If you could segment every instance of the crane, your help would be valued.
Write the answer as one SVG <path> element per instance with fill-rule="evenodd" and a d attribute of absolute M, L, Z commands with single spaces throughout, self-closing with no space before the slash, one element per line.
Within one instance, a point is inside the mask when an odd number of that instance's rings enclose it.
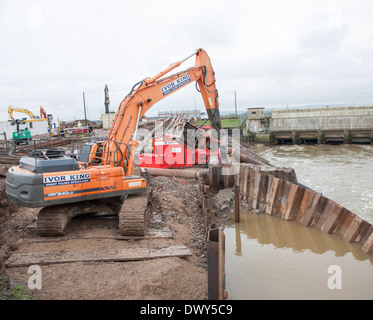
<path fill-rule="evenodd" d="M 173 63 L 168 67 L 154 76 L 146 78 L 135 84 L 120 104 L 109 132 L 106 141 L 87 144 L 83 146 L 80 159 L 70 158 L 53 150 L 37 153 L 32 157 L 24 157 L 20 159 L 20 164 L 9 169 L 6 184 L 6 191 L 9 198 L 19 205 L 29 207 L 45 207 L 39 212 L 38 221 L 46 224 L 52 212 L 59 212 L 69 204 L 80 203 L 90 201 L 110 199 L 127 196 L 124 202 L 122 211 L 133 207 L 128 199 L 137 194 L 147 194 L 147 182 L 143 177 L 133 175 L 133 165 L 135 149 L 137 145 L 136 137 L 139 121 L 154 104 L 181 89 L 194 82 L 202 96 L 206 110 L 213 128 L 219 132 L 221 128 L 218 97 L 215 81 L 215 73 L 212 67 L 210 59 L 206 51 L 200 48 L 183 60 Z M 139 217 L 131 218 L 128 211 L 119 216 L 119 233 L 124 234 L 132 229 L 131 222 L 129 228 L 121 221 L 134 221 Z M 195 66 L 166 77 L 163 77 L 195 54 Z M 147 201 L 145 196 L 143 202 Z"/>

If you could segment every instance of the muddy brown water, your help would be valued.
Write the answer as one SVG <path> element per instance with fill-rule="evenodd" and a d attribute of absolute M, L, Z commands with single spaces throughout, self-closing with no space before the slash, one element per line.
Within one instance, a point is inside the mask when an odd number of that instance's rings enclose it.
<path fill-rule="evenodd" d="M 242 213 L 240 223 L 232 223 L 225 228 L 226 242 L 226 287 L 232 299 L 373 299 L 373 255 L 368 255 L 363 252 L 360 244 L 344 242 L 339 235 L 328 235 L 315 228 L 307 228 L 294 221 L 285 221 L 280 218 L 262 214 Z M 295 146 L 257 147 L 254 151 L 268 160 L 274 165 L 294 168 L 299 182 L 339 203 L 369 222 L 373 224 L 373 146 L 368 145 L 316 146 Z"/>

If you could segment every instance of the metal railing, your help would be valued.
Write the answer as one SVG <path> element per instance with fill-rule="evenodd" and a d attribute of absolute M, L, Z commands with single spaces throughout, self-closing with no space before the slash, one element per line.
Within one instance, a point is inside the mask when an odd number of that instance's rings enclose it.
<path fill-rule="evenodd" d="M 336 125 L 334 126 L 317 126 L 313 128 L 305 128 L 305 126 L 300 126 L 288 127 L 284 128 L 283 126 L 279 127 L 273 127 L 269 128 L 269 132 L 293 131 L 331 131 L 336 130 L 340 131 L 347 130 L 351 131 L 360 130 L 373 130 L 373 125 L 364 125 L 357 127 L 346 126 L 346 127 Z"/>

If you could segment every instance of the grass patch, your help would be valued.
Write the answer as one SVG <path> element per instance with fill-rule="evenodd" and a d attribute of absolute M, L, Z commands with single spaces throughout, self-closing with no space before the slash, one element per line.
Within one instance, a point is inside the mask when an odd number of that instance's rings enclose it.
<path fill-rule="evenodd" d="M 223 119 L 225 118 L 221 119 L 221 123 L 223 128 L 230 128 L 239 127 L 239 119 Z M 196 125 L 199 126 L 203 124 L 208 125 L 210 125 L 210 121 L 206 121 L 206 123 L 205 124 L 205 120 L 198 120 L 197 122 L 196 120 Z"/>
<path fill-rule="evenodd" d="M 11 281 L 11 287 L 9 290 L 8 285 L 8 277 L 3 275 L 0 275 L 0 300 L 36 300 L 31 294 L 27 288 L 20 284 L 16 283 L 13 281 Z"/>

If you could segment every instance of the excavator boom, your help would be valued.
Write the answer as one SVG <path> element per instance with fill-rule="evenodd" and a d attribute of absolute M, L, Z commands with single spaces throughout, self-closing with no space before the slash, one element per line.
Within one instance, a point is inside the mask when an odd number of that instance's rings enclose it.
<path fill-rule="evenodd" d="M 8 112 L 10 119 L 14 120 L 13 112 L 17 112 L 24 113 L 30 116 L 30 119 L 35 119 L 35 118 L 34 114 L 30 111 L 26 109 L 15 107 L 9 106 L 8 108 Z"/>
<path fill-rule="evenodd" d="M 153 77 L 145 79 L 136 84 L 129 94 L 125 98 L 121 103 L 115 117 L 109 132 L 107 141 L 103 148 L 103 164 L 109 164 L 114 163 L 115 166 L 119 166 L 126 167 L 126 159 L 127 151 L 131 137 L 137 128 L 138 122 L 151 107 L 156 103 L 195 81 L 197 83 L 212 125 L 215 130 L 219 132 L 221 129 L 221 124 L 219 110 L 218 93 L 215 83 L 215 74 L 209 57 L 203 49 L 199 49 L 191 56 L 196 55 L 196 60 L 195 67 L 185 70 L 164 78 L 161 78 L 172 70 L 180 66 L 185 59 L 174 63 Z M 133 161 L 132 157 L 129 161 Z"/>
<path fill-rule="evenodd" d="M 45 110 L 41 105 L 40 108 L 40 118 L 43 119 L 47 119 L 47 114 Z"/>

